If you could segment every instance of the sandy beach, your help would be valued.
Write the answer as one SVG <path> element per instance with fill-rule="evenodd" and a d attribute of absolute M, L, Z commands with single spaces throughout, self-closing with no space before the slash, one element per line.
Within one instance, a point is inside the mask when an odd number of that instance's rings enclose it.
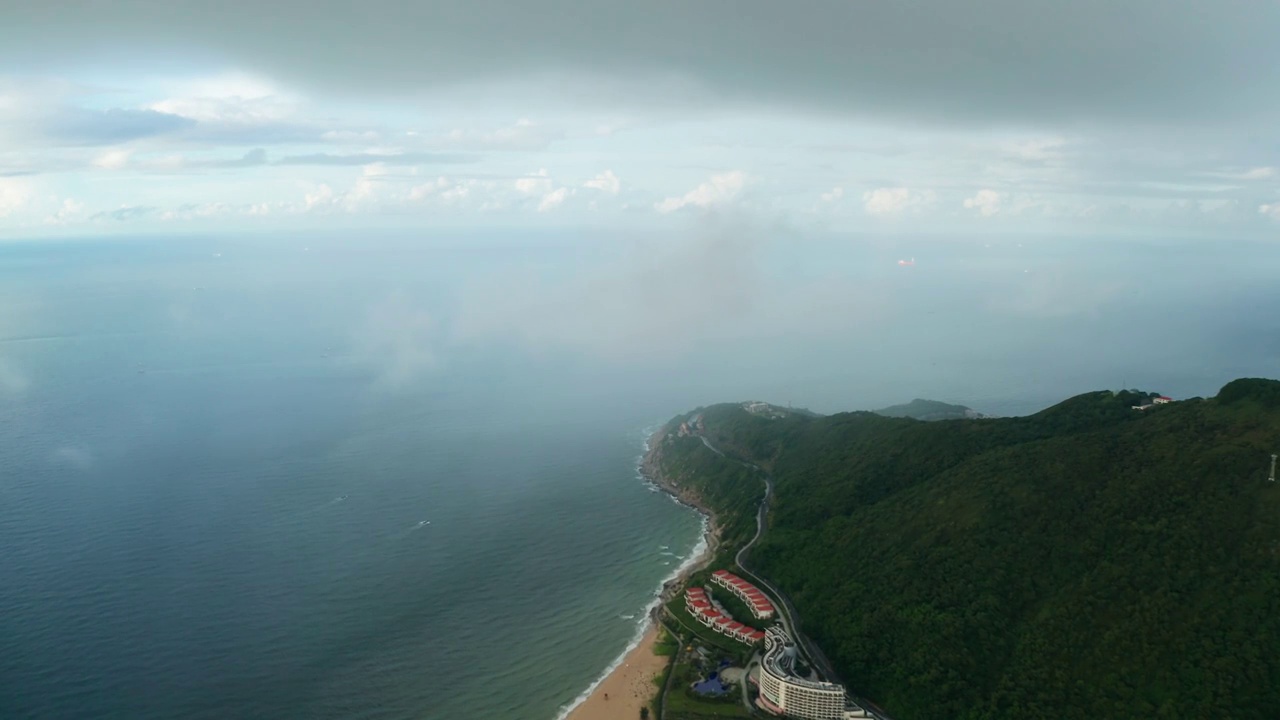
<path fill-rule="evenodd" d="M 652 618 L 639 644 L 625 656 L 622 663 L 603 680 L 586 700 L 567 715 L 566 720 L 626 720 L 639 717 L 640 709 L 648 704 L 659 690 L 653 679 L 663 671 L 669 659 L 653 653 L 659 633 L 658 624 Z M 664 603 L 690 574 L 700 568 L 711 558 L 718 539 L 712 531 L 704 539 L 704 549 L 673 579 L 665 584 L 659 600 Z"/>
<path fill-rule="evenodd" d="M 640 717 L 640 712 L 659 691 L 654 679 L 664 670 L 668 659 L 653 653 L 659 632 L 657 623 L 651 618 L 640 643 L 624 657 L 623 662 L 602 681 L 585 701 L 576 707 L 566 716 L 566 720 L 628 720 Z M 656 453 L 652 450 L 646 454 L 643 466 L 645 476 L 709 519 L 700 552 L 689 560 L 672 579 L 664 583 L 658 602 L 665 603 L 692 573 L 703 567 L 713 557 L 719 541 L 719 534 L 709 511 L 695 501 L 681 495 L 678 490 L 661 476 Z M 655 449 L 661 441 L 664 432 L 660 431 L 651 438 L 650 447 Z"/>
<path fill-rule="evenodd" d="M 626 655 L 622 664 L 609 674 L 588 698 L 568 715 L 566 720 L 614 720 L 639 718 L 641 709 L 654 697 L 658 689 L 653 679 L 661 674 L 666 665 L 668 658 L 653 654 L 659 630 L 651 623 L 640 644 Z"/>

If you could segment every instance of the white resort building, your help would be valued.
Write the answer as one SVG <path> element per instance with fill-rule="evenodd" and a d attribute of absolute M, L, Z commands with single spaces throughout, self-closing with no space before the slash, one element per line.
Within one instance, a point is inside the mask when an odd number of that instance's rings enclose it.
<path fill-rule="evenodd" d="M 760 708 L 774 715 L 803 720 L 849 720 L 874 717 L 848 700 L 844 687 L 838 684 L 805 679 L 795 673 L 796 648 L 782 629 L 773 626 L 765 634 L 765 653 L 760 665 L 758 684 L 760 693 L 756 703 Z"/>
<path fill-rule="evenodd" d="M 756 618 L 761 619 L 771 618 L 775 611 L 773 605 L 768 599 L 756 586 L 728 571 L 722 569 L 714 571 L 711 581 L 728 589 L 747 604 Z"/>

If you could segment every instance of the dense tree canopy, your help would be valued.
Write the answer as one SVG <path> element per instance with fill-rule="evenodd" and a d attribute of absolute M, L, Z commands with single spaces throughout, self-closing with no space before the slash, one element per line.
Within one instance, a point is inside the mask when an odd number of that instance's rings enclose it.
<path fill-rule="evenodd" d="M 728 405 L 704 409 L 705 433 L 715 444 L 773 471 L 777 490 L 768 532 L 753 556 L 756 566 L 793 597 L 807 631 L 823 648 L 855 691 L 881 704 L 898 719 L 1187 717 L 1280 718 L 1280 483 L 1266 482 L 1271 453 L 1280 448 L 1280 383 L 1266 379 L 1231 382 L 1216 399 L 1184 401 L 1139 412 L 1130 408 L 1148 393 L 1090 392 L 1029 417 L 925 422 L 860 413 L 767 419 Z M 689 439 L 666 464 L 705 474 L 703 492 L 727 518 L 752 513 L 760 482 Z"/>

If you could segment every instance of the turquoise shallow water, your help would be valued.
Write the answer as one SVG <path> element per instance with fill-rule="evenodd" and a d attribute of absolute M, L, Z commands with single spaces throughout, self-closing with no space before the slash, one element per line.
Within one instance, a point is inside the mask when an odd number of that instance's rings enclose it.
<path fill-rule="evenodd" d="M 699 517 L 643 485 L 634 467 L 652 414 L 569 390 L 554 366 L 514 373 L 493 357 L 391 375 L 363 349 L 371 341 L 375 355 L 405 353 L 396 340 L 413 322 L 393 317 L 387 338 L 364 339 L 372 322 L 333 296 L 334 282 L 350 282 L 346 303 L 380 308 L 385 292 L 315 270 L 271 273 L 268 256 L 219 279 L 193 251 L 127 247 L 91 250 L 72 262 L 55 252 L 22 256 L 33 265 L 3 285 L 7 307 L 29 310 L 9 319 L 1 356 L 8 379 L 0 408 L 0 718 L 551 718 L 589 684 L 633 638 L 641 608 L 699 538 Z M 390 303 L 422 308 L 432 289 L 429 281 Z"/>

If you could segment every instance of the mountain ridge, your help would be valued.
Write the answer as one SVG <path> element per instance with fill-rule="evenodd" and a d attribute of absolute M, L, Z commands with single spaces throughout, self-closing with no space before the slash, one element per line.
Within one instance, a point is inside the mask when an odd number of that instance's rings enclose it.
<path fill-rule="evenodd" d="M 754 416 L 735 404 L 701 408 L 701 432 L 727 452 L 770 469 L 777 484 L 767 532 L 753 553 L 755 565 L 793 599 L 809 632 L 855 690 L 882 705 L 898 720 L 939 717 L 983 718 L 1205 717 L 1270 718 L 1280 703 L 1280 660 L 1269 648 L 1280 647 L 1280 483 L 1267 483 L 1269 456 L 1280 443 L 1280 382 L 1246 378 L 1226 384 L 1216 398 L 1186 400 L 1139 411 L 1132 406 L 1153 394 L 1127 390 L 1083 393 L 1027 417 L 929 422 L 858 412 L 821 416 Z M 698 438 L 673 439 L 662 461 L 669 473 L 687 470 L 695 458 L 708 496 L 732 499 L 726 518 L 750 508 L 759 483 L 719 467 Z"/>

